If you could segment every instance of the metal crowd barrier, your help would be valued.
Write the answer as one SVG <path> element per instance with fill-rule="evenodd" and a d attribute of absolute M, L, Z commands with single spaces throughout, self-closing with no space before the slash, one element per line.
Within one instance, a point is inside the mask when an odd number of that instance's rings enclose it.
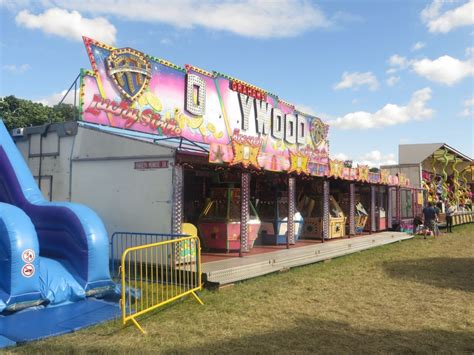
<path fill-rule="evenodd" d="M 199 238 L 191 236 L 127 248 L 122 254 L 120 267 L 122 294 L 121 300 L 122 320 L 124 325 L 130 321 L 144 334 L 146 333 L 137 321 L 136 318 L 157 308 L 191 294 L 200 304 L 204 304 L 195 292 L 202 289 L 201 268 L 201 252 Z"/>
<path fill-rule="evenodd" d="M 474 212 L 470 211 L 466 211 L 464 212 L 458 212 L 453 215 L 453 226 L 474 222 Z"/>
<path fill-rule="evenodd" d="M 183 234 L 171 234 L 149 233 L 123 232 L 114 232 L 111 238 L 110 245 L 110 269 L 112 278 L 116 280 L 119 278 L 119 268 L 122 255 L 126 249 L 137 246 L 156 243 L 181 237 L 188 236 Z"/>

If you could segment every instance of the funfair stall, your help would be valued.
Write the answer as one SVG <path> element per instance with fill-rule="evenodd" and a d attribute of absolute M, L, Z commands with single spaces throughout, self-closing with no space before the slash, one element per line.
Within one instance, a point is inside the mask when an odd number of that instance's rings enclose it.
<path fill-rule="evenodd" d="M 181 67 L 130 48 L 115 48 L 88 38 L 83 38 L 93 70 L 82 70 L 80 78 L 80 122 L 56 125 L 44 136 L 39 128 L 25 129 L 17 141 L 35 172 L 36 156 L 28 156 L 28 149 L 35 146 L 41 136 L 44 140 L 44 149 L 59 147 L 54 154 L 42 157 L 42 168 L 38 177 L 48 174 L 52 182 L 51 200 L 59 189 L 63 189 L 67 199 L 87 203 L 102 215 L 110 234 L 116 231 L 170 232 L 181 233 L 183 222 L 198 225 L 215 210 L 215 217 L 227 218 L 230 209 L 217 209 L 217 200 L 229 201 L 229 195 L 218 197 L 212 189 L 223 188 L 215 180 L 215 175 L 231 173 L 235 176 L 232 197 L 241 196 L 231 201 L 232 219 L 239 219 L 232 248 L 238 246 L 241 253 L 248 252 L 256 239 L 252 222 L 257 216 L 250 206 L 259 207 L 257 200 L 270 201 L 259 197 L 258 184 L 266 184 L 277 175 L 286 184 L 277 199 L 275 207 L 265 217 L 266 223 L 275 223 L 275 243 L 280 243 L 283 235 L 288 246 L 294 244 L 298 235 L 298 211 L 313 218 L 317 236 L 321 241 L 345 235 L 346 220 L 350 236 L 355 234 L 355 206 L 356 184 L 366 184 L 373 192 L 376 186 L 388 186 L 393 189 L 399 189 L 399 180 L 382 173 L 371 173 L 366 166 L 350 167 L 329 158 L 328 126 L 317 117 L 304 113 L 272 93 L 222 73 L 206 71 L 190 65 Z M 203 230 L 200 234 L 202 241 L 225 240 L 223 251 L 230 245 L 228 230 L 224 228 L 208 238 Z M 349 193 L 350 213 L 343 213 L 338 203 L 342 193 Z M 297 208 L 297 202 L 316 205 L 310 213 L 304 208 Z M 83 179 L 94 182 L 94 188 L 76 182 Z M 375 208 L 369 208 L 370 219 L 375 227 Z M 299 196 L 300 185 L 313 185 Z M 119 196 L 127 204 L 112 203 Z M 391 217 L 386 222 L 391 229 Z"/>

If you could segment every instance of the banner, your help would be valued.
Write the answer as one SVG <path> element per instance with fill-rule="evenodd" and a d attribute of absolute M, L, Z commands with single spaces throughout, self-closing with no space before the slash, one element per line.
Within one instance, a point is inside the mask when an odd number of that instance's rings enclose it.
<path fill-rule="evenodd" d="M 234 78 L 215 72 L 208 72 L 190 65 L 181 68 L 168 62 L 145 54 L 130 48 L 114 48 L 87 38 L 83 38 L 93 70 L 84 73 L 81 89 L 82 119 L 88 122 L 169 137 L 182 137 L 194 142 L 208 144 L 210 150 L 209 159 L 210 163 L 238 165 L 273 171 L 284 171 L 317 175 L 328 175 L 328 126 L 318 118 L 296 110 L 294 106 L 281 100 L 275 95 Z"/>

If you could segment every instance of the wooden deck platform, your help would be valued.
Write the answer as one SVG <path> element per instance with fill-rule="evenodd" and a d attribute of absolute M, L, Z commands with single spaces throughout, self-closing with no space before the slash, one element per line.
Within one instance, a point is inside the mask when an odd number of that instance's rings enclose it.
<path fill-rule="evenodd" d="M 346 255 L 375 247 L 405 240 L 413 238 L 414 237 L 405 233 L 387 231 L 374 234 L 336 240 L 328 241 L 324 243 L 302 243 L 289 249 L 280 249 L 276 250 L 268 249 L 263 252 L 239 257 L 225 256 L 225 255 L 213 257 L 209 255 L 203 257 L 202 269 L 205 281 L 218 286 L 228 284 L 298 266 L 305 265 Z"/>

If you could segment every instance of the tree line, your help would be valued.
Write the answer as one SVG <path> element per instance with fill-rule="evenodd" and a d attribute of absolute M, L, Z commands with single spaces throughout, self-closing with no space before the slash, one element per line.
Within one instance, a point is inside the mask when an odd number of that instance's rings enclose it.
<path fill-rule="evenodd" d="M 16 128 L 42 125 L 48 123 L 52 123 L 78 119 L 79 116 L 77 107 L 70 104 L 66 104 L 56 105 L 52 107 L 35 102 L 10 95 L 0 98 L 0 119 L 2 119 L 9 130 Z"/>

